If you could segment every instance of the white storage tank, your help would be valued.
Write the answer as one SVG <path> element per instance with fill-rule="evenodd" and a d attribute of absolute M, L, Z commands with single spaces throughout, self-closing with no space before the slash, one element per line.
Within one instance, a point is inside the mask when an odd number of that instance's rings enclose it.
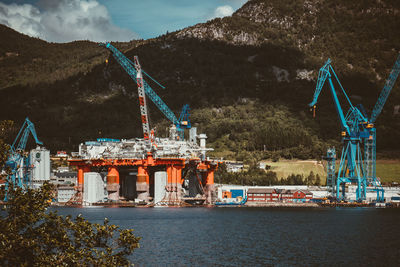
<path fill-rule="evenodd" d="M 84 175 L 84 181 L 83 200 L 84 204 L 90 204 L 99 202 L 103 202 L 106 199 L 105 186 L 103 178 L 99 173 L 93 172 L 86 172 Z"/>
<path fill-rule="evenodd" d="M 154 204 L 156 204 L 160 202 L 164 197 L 166 193 L 165 186 L 166 188 L 167 182 L 167 173 L 164 171 L 157 171 L 159 172 L 155 172 L 154 178 Z"/>
<path fill-rule="evenodd" d="M 34 182 L 39 182 L 43 183 L 45 181 L 49 181 L 50 179 L 50 151 L 44 148 L 38 147 L 37 148 L 30 151 L 29 159 L 30 161 L 30 165 L 32 166 L 31 175 L 30 180 L 31 178 L 31 182 L 36 183 Z"/>

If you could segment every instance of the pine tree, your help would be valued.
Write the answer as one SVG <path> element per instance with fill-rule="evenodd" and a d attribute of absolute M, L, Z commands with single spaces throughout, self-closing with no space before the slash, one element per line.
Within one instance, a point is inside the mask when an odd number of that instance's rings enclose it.
<path fill-rule="evenodd" d="M 316 176 L 316 178 L 315 185 L 320 186 L 321 184 L 321 179 L 318 173 Z"/>

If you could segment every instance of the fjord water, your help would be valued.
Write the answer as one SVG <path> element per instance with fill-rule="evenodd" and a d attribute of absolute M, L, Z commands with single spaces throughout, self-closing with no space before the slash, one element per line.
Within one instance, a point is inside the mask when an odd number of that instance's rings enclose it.
<path fill-rule="evenodd" d="M 134 228 L 136 236 L 141 236 L 140 248 L 135 251 L 131 258 L 136 266 L 278 266 L 298 265 L 307 266 L 332 265 L 375 266 L 391 266 L 400 265 L 400 209 L 352 208 L 105 208 L 98 207 L 94 208 L 57 208 L 59 214 L 83 215 L 88 221 L 101 223 L 106 216 L 111 222 L 125 228 Z"/>

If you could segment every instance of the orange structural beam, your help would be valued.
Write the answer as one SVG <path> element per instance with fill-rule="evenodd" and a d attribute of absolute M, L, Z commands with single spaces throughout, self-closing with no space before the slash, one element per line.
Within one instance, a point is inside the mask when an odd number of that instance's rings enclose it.
<path fill-rule="evenodd" d="M 84 172 L 82 167 L 79 167 L 78 170 L 78 176 L 77 174 L 78 178 L 78 184 L 81 185 L 83 184 L 84 180 Z"/>
<path fill-rule="evenodd" d="M 92 166 L 96 167 L 107 166 L 148 166 L 171 165 L 185 165 L 185 159 L 181 158 L 159 158 L 155 159 L 151 157 L 144 159 L 94 159 L 90 160 L 80 159 L 70 159 L 69 161 L 70 165 L 75 166 Z"/>
<path fill-rule="evenodd" d="M 172 168 L 172 184 L 174 187 L 175 189 L 177 182 L 177 170 L 173 165 Z"/>
<path fill-rule="evenodd" d="M 171 167 L 172 173 L 171 171 L 172 177 L 172 182 L 174 185 L 174 186 L 179 183 L 181 183 L 182 175 L 182 170 L 183 166 L 179 165 L 174 165 Z"/>
<path fill-rule="evenodd" d="M 168 165 L 166 169 L 167 175 L 167 184 L 170 185 L 172 184 L 172 167 L 170 164 L 169 167 Z"/>
<path fill-rule="evenodd" d="M 173 166 L 175 167 L 176 173 L 176 183 L 182 184 L 183 183 L 182 178 L 182 170 L 183 166 L 177 165 Z"/>

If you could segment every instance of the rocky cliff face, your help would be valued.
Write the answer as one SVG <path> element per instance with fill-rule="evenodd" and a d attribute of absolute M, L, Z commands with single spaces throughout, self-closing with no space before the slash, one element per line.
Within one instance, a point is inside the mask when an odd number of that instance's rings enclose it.
<path fill-rule="evenodd" d="M 229 18 L 217 19 L 204 24 L 199 24 L 181 31 L 176 35 L 181 38 L 192 37 L 202 39 L 209 38 L 219 40 L 223 40 L 233 44 L 252 45 L 260 45 L 267 42 L 273 42 L 278 41 L 275 34 L 279 31 L 288 35 L 296 33 L 298 26 L 305 26 L 316 30 L 318 7 L 318 1 L 284 1 L 283 5 L 279 6 L 277 1 L 249 1 Z M 302 40 L 308 36 L 303 36 Z M 299 44 L 303 43 L 299 39 Z M 299 48 L 303 48 L 300 44 Z"/>
<path fill-rule="evenodd" d="M 390 62 L 389 58 L 394 58 L 400 49 L 400 36 L 397 31 L 400 27 L 400 1 L 392 1 L 368 0 L 358 2 L 342 0 L 337 1 L 307 0 L 292 1 L 288 0 L 250 0 L 230 17 L 219 18 L 184 29 L 176 33 L 177 38 L 194 38 L 202 40 L 216 40 L 236 45 L 244 45 L 259 46 L 267 43 L 285 47 L 295 48 L 303 52 L 317 62 L 325 61 L 328 57 L 332 57 L 335 63 L 343 72 L 350 71 L 356 71 L 369 74 L 373 80 L 382 80 L 382 73 L 390 67 L 384 66 L 383 62 Z M 350 69 L 356 66 L 356 70 Z"/>

